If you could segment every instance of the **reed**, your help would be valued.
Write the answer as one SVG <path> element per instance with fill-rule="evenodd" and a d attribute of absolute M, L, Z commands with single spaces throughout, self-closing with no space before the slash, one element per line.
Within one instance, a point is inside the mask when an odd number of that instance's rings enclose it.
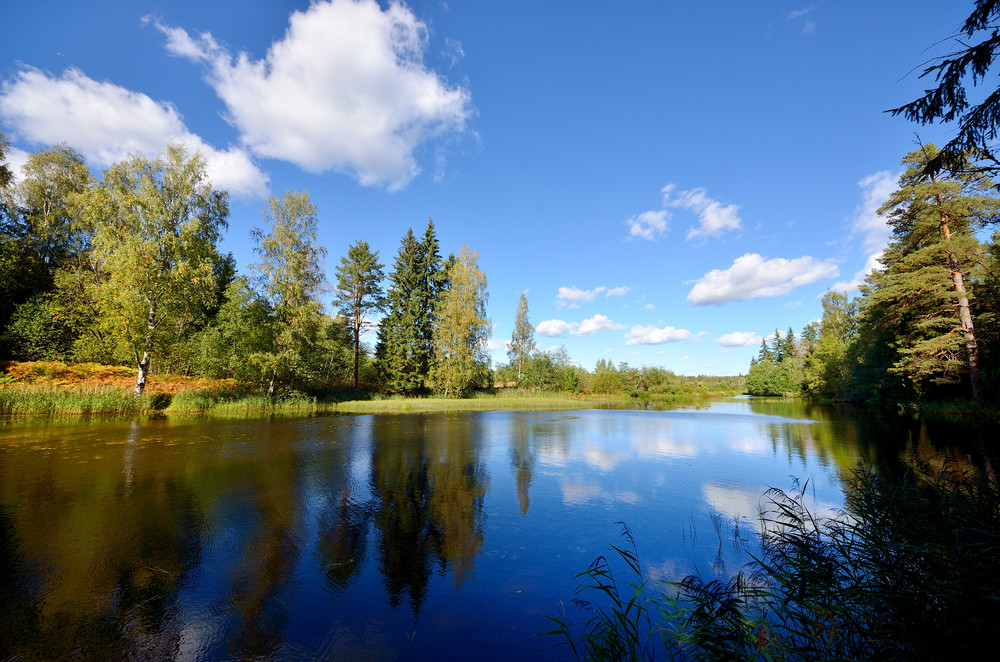
<path fill-rule="evenodd" d="M 803 492 L 768 491 L 768 509 L 761 514 L 760 549 L 747 551 L 749 564 L 733 577 L 707 580 L 692 575 L 647 594 L 646 583 L 634 546 L 612 548 L 625 565 L 631 594 L 609 580 L 611 567 L 604 557 L 581 574 L 581 591 L 601 598 L 600 608 L 578 597 L 576 603 L 592 615 L 581 632 L 572 630 L 565 617 L 551 619 L 559 626 L 545 635 L 555 636 L 580 659 L 862 660 L 917 660 L 974 659 L 992 646 L 1000 616 L 1000 489 L 995 478 L 950 470 L 932 471 L 926 465 L 893 478 L 879 477 L 869 471 L 858 471 L 849 487 L 846 511 L 833 517 L 817 517 L 803 504 Z"/>
<path fill-rule="evenodd" d="M 16 418 L 30 417 L 39 418 L 66 418 L 81 417 L 128 418 L 152 412 L 161 400 L 156 394 L 136 397 L 129 390 L 114 386 L 97 386 L 87 385 L 72 387 L 63 387 L 46 384 L 9 384 L 0 389 L 0 416 Z"/>

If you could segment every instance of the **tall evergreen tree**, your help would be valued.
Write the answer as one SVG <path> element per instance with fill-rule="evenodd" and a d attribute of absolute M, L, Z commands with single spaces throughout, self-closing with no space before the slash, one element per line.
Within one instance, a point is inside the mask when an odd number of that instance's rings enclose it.
<path fill-rule="evenodd" d="M 371 324 L 365 316 L 369 313 L 383 310 L 387 300 L 381 286 L 384 265 L 378 263 L 378 253 L 371 251 L 366 241 L 359 241 L 349 247 L 347 256 L 341 258 L 341 263 L 337 270 L 337 297 L 335 303 L 341 313 L 348 321 L 352 332 L 354 348 L 354 388 L 358 389 L 359 375 L 360 338 L 365 328 Z"/>
<path fill-rule="evenodd" d="M 972 311 L 972 297 L 968 289 L 969 275 L 984 249 L 975 236 L 975 229 L 996 220 L 1000 212 L 1000 203 L 994 195 L 993 182 L 985 175 L 968 171 L 951 175 L 924 175 L 927 163 L 938 154 L 937 148 L 930 144 L 911 152 L 902 160 L 907 169 L 900 178 L 899 187 L 879 210 L 892 228 L 892 238 L 881 259 L 885 270 L 872 276 L 869 305 L 878 312 L 872 319 L 891 329 L 897 337 L 900 356 L 891 370 L 907 378 L 919 392 L 926 383 L 954 383 L 967 374 L 973 399 L 981 399 L 981 371 Z"/>
<path fill-rule="evenodd" d="M 426 354 L 420 312 L 420 281 L 421 249 L 411 229 L 404 236 L 395 260 L 393 271 L 389 276 L 390 284 L 387 295 L 387 313 L 380 323 L 376 352 L 376 359 L 385 387 L 392 391 L 405 392 L 417 391 L 423 388 L 426 374 L 422 369 Z"/>

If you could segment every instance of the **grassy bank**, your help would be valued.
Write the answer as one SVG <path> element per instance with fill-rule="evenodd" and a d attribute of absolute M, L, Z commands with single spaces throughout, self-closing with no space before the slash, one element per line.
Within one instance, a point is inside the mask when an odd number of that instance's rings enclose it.
<path fill-rule="evenodd" d="M 0 363 L 0 416 L 10 420 L 26 418 L 66 419 L 78 418 L 127 419 L 143 416 L 241 418 L 354 414 L 377 414 L 517 410 L 547 411 L 604 408 L 628 409 L 633 408 L 663 409 L 704 404 L 715 398 L 737 395 L 734 390 L 693 385 L 674 393 L 574 394 L 519 390 L 504 390 L 493 393 L 479 393 L 467 398 L 385 396 L 380 394 L 347 392 L 317 397 L 288 390 L 275 397 L 267 397 L 254 388 L 228 380 L 213 380 L 189 376 L 153 375 L 148 379 L 146 395 L 133 397 L 134 372 L 128 368 L 87 364 L 70 365 L 56 362 Z"/>

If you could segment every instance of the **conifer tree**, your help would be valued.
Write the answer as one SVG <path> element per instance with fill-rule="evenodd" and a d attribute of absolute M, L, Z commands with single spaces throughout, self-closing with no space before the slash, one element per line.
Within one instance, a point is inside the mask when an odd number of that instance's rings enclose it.
<path fill-rule="evenodd" d="M 341 258 L 341 265 L 336 269 L 337 279 L 337 298 L 335 303 L 341 314 L 347 319 L 353 335 L 354 353 L 354 374 L 353 379 L 354 389 L 358 388 L 359 374 L 360 336 L 370 323 L 365 314 L 384 310 L 386 299 L 380 284 L 384 277 L 383 265 L 378 262 L 378 253 L 371 251 L 366 241 L 359 241 L 349 247 L 347 256 Z"/>
<path fill-rule="evenodd" d="M 969 172 L 972 167 L 953 175 L 924 175 L 927 163 L 939 153 L 936 146 L 929 144 L 909 153 L 902 161 L 907 167 L 899 182 L 900 186 L 879 210 L 893 230 L 892 238 L 881 259 L 886 270 L 874 273 L 870 280 L 869 307 L 876 312 L 870 318 L 896 335 L 900 355 L 891 372 L 904 376 L 919 392 L 926 382 L 954 383 L 967 374 L 973 398 L 980 399 L 982 378 L 972 311 L 973 299 L 968 290 L 969 275 L 983 249 L 974 229 L 995 220 L 1000 212 L 1000 203 L 994 195 L 993 182 L 981 173 Z"/>
<path fill-rule="evenodd" d="M 380 323 L 376 353 L 377 363 L 385 385 L 390 391 L 413 392 L 423 388 L 426 373 L 421 371 L 421 360 L 424 355 L 424 337 L 420 324 L 420 294 L 419 272 L 421 260 L 420 247 L 414 236 L 412 229 L 408 229 L 395 259 L 393 271 L 389 277 L 390 285 L 387 295 L 387 313 Z"/>

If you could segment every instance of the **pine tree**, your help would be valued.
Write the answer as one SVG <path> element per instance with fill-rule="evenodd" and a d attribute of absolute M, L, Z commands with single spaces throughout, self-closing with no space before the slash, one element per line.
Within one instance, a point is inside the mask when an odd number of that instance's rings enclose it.
<path fill-rule="evenodd" d="M 980 173 L 968 172 L 951 175 L 923 175 L 928 161 L 938 154 L 937 148 L 931 143 L 911 152 L 902 160 L 907 169 L 901 177 L 899 188 L 879 210 L 893 230 L 892 240 L 881 258 L 886 270 L 873 275 L 868 305 L 874 310 L 873 321 L 897 335 L 900 356 L 891 371 L 907 378 L 919 393 L 926 383 L 954 383 L 967 373 L 973 398 L 981 399 L 981 370 L 971 308 L 973 304 L 967 285 L 970 272 L 983 248 L 973 232 L 985 223 L 994 221 L 1000 213 L 1000 202 L 993 194 L 993 181 Z"/>
<path fill-rule="evenodd" d="M 353 380 L 354 388 L 358 389 L 359 375 L 360 336 L 370 324 L 366 317 L 368 313 L 384 310 L 386 299 L 381 287 L 381 282 L 384 278 L 383 265 L 378 262 L 378 253 L 371 251 L 366 241 L 359 241 L 349 247 L 347 256 L 341 258 L 341 263 L 337 270 L 337 297 L 335 304 L 340 312 L 348 321 L 353 335 L 354 353 L 354 373 Z"/>

